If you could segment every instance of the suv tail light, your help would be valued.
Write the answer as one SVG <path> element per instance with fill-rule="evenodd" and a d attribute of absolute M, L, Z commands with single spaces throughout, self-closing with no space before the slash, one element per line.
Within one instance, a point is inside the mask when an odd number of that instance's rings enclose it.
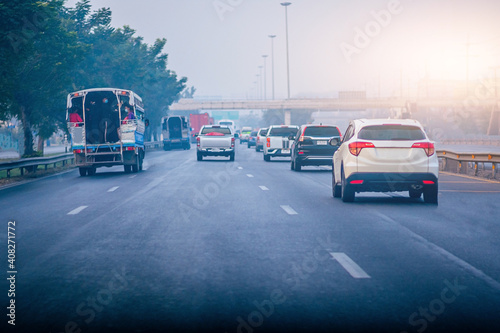
<path fill-rule="evenodd" d="M 269 149 L 270 145 L 270 139 L 268 136 L 267 141 L 267 146 Z"/>
<path fill-rule="evenodd" d="M 197 147 L 200 147 L 200 137 L 197 137 Z"/>
<path fill-rule="evenodd" d="M 427 156 L 432 156 L 435 152 L 435 150 L 434 143 L 428 142 L 420 142 L 418 143 L 414 143 L 412 146 L 412 148 L 423 148 Z"/>
<path fill-rule="evenodd" d="M 233 138 L 235 137 L 231 138 L 231 148 L 234 148 L 235 146 L 235 138 Z"/>
<path fill-rule="evenodd" d="M 348 146 L 350 153 L 355 156 L 358 156 L 363 148 L 373 148 L 375 147 L 373 143 L 369 142 L 353 142 L 348 145 Z"/>

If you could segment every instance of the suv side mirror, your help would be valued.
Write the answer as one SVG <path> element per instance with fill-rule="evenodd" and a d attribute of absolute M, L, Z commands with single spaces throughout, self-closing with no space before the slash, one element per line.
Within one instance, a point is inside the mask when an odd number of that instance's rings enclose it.
<path fill-rule="evenodd" d="M 147 117 L 144 121 L 146 127 L 150 126 L 149 125 L 149 120 Z"/>
<path fill-rule="evenodd" d="M 338 146 L 340 145 L 340 141 L 339 138 L 335 137 L 334 137 L 329 140 L 329 144 L 332 146 Z"/>
<path fill-rule="evenodd" d="M 234 138 L 239 138 L 239 134 L 237 133 L 235 133 L 234 136 Z"/>
<path fill-rule="evenodd" d="M 293 135 L 291 135 L 287 138 L 291 141 L 295 140 L 295 136 Z"/>

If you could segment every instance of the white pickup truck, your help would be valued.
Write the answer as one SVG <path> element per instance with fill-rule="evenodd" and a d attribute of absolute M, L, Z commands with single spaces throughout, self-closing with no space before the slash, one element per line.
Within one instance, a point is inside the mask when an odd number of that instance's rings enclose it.
<path fill-rule="evenodd" d="M 230 127 L 221 125 L 205 125 L 201 128 L 197 138 L 197 160 L 202 161 L 204 156 L 229 156 L 230 161 L 234 161 L 235 153 L 235 140 L 234 135 Z"/>
<path fill-rule="evenodd" d="M 263 143 L 263 157 L 265 161 L 270 161 L 271 157 L 287 157 L 291 156 L 289 137 L 296 135 L 298 130 L 298 126 L 282 125 L 272 125 L 269 129 Z"/>

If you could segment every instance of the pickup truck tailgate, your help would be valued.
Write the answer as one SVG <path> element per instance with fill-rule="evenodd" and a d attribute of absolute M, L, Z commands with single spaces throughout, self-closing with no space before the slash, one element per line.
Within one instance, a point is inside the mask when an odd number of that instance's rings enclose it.
<path fill-rule="evenodd" d="M 231 136 L 219 136 L 221 137 L 213 136 L 204 136 L 200 137 L 200 148 L 231 148 Z"/>

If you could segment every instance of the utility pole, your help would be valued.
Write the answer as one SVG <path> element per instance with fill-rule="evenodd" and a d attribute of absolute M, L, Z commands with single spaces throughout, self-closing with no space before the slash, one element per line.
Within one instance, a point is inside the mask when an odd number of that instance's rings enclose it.
<path fill-rule="evenodd" d="M 271 51 L 272 69 L 272 97 L 273 101 L 275 99 L 275 95 L 274 72 L 274 38 L 277 36 L 275 35 L 270 35 L 267 37 L 271 38 Z"/>

